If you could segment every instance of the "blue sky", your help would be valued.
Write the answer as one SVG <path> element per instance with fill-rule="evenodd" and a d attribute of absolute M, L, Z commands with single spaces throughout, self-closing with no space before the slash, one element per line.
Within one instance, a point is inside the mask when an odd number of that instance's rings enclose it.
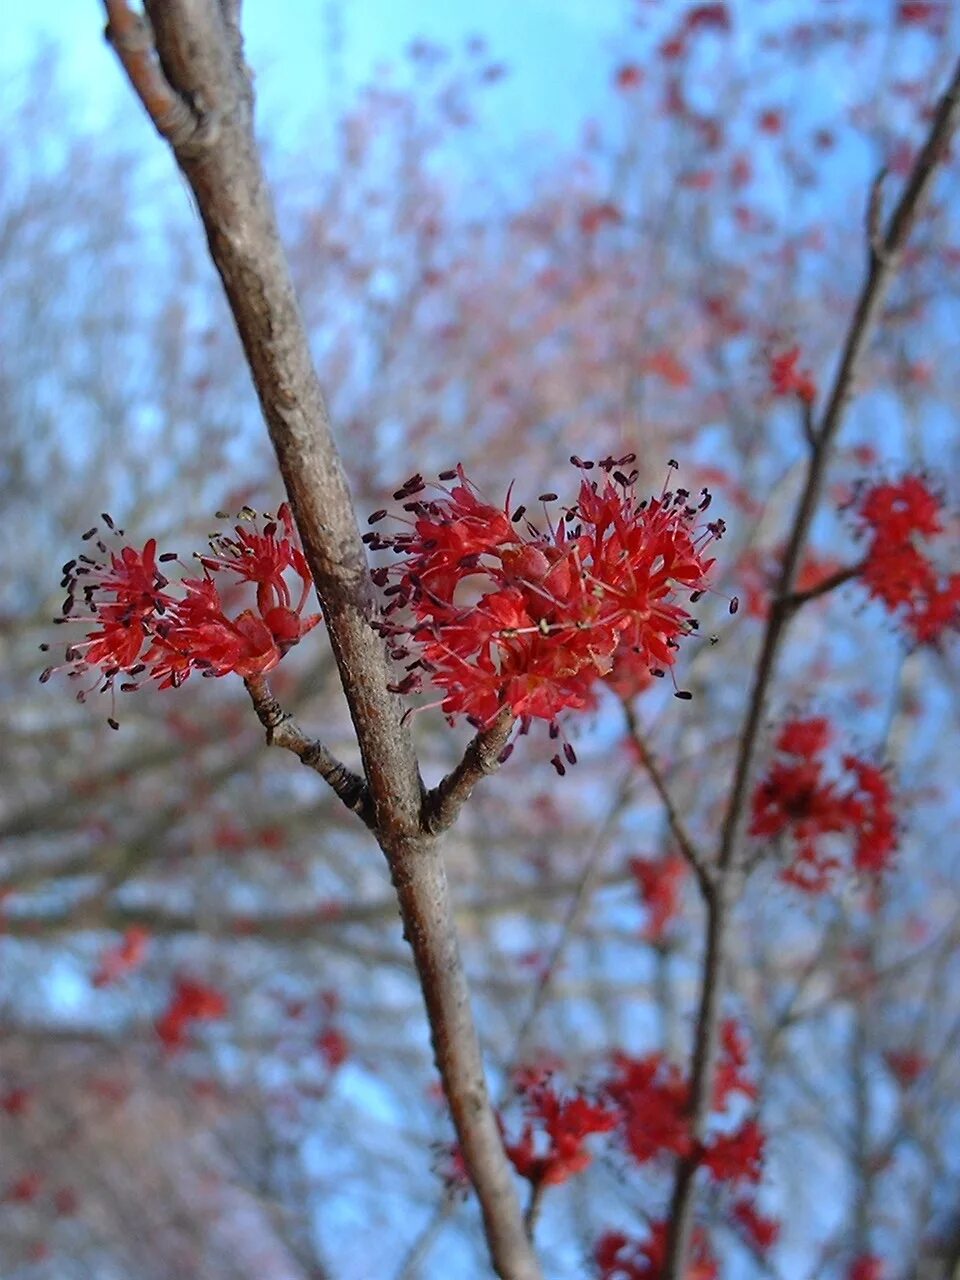
<path fill-rule="evenodd" d="M 461 47 L 472 34 L 486 37 L 493 57 L 508 64 L 511 75 L 497 90 L 500 119 L 515 137 L 548 130 L 560 138 L 572 136 L 595 101 L 602 104 L 610 55 L 631 7 L 622 0 L 475 0 L 469 5 L 440 0 L 345 0 L 333 5 L 323 0 L 247 0 L 243 8 L 248 57 L 257 74 L 261 117 L 292 140 L 302 136 L 310 120 L 327 105 L 331 79 L 328 58 L 331 11 L 338 11 L 342 32 L 342 78 L 346 94 L 377 75 L 378 67 L 402 62 L 402 51 L 413 37 L 422 36 L 452 48 Z M 52 0 L 44 5 L 8 4 L 0 21 L 0 70 L 5 88 L 0 95 L 16 92 L 17 72 L 29 66 L 34 52 L 47 42 L 61 50 L 68 84 L 79 90 L 91 124 L 114 119 L 122 85 L 117 67 L 102 37 L 103 13 L 99 0 Z M 680 0 L 661 6 L 666 15 L 686 7 Z"/>

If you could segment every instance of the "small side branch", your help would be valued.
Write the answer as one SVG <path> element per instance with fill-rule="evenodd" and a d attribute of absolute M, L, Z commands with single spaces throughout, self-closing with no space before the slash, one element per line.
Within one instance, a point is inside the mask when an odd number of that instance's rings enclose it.
<path fill-rule="evenodd" d="M 132 86 L 160 135 L 177 151 L 193 148 L 205 132 L 205 119 L 169 83 L 160 64 L 149 24 L 143 16 L 131 10 L 125 0 L 103 0 L 107 15 L 106 38 L 115 51 Z"/>
<path fill-rule="evenodd" d="M 629 736 L 662 804 L 670 831 L 679 848 L 696 875 L 703 896 L 708 899 L 713 891 L 713 875 L 704 855 L 698 848 L 689 833 L 676 807 L 658 763 L 649 748 L 640 728 L 634 707 L 629 701 L 623 700 L 623 705 Z"/>
<path fill-rule="evenodd" d="M 258 717 L 266 732 L 267 743 L 290 751 L 325 780 L 350 810 L 356 813 L 371 830 L 374 825 L 374 815 L 366 783 L 337 759 L 321 741 L 308 738 L 291 715 L 285 712 L 273 694 L 264 675 L 245 679 L 245 684 Z"/>
<path fill-rule="evenodd" d="M 514 716 L 506 707 L 491 725 L 477 733 L 468 746 L 460 763 L 426 794 L 422 812 L 422 827 L 428 834 L 438 834 L 451 826 L 479 781 L 484 777 L 496 772 L 514 724 Z"/>
<path fill-rule="evenodd" d="M 701 1140 L 707 1122 L 719 1035 L 723 963 L 727 951 L 734 886 L 743 869 L 741 843 L 754 760 L 783 641 L 795 609 L 794 582 L 825 481 L 830 455 L 853 394 L 858 373 L 900 258 L 960 119 L 960 61 L 933 114 L 928 135 L 887 224 L 883 226 L 882 175 L 872 185 L 866 213 L 867 270 L 847 332 L 834 381 L 822 411 L 818 427 L 808 437 L 812 442 L 804 486 L 796 507 L 776 589 L 774 604 L 765 630 L 744 720 L 716 857 L 715 898 L 707 903 L 707 938 L 695 1031 L 691 1081 L 690 1119 L 693 1139 Z M 695 1178 L 698 1161 L 695 1153 L 679 1159 L 669 1216 L 665 1280 L 681 1280 L 685 1272 L 692 1226 Z"/>
<path fill-rule="evenodd" d="M 825 577 L 811 588 L 803 591 L 794 591 L 781 600 L 780 608 L 786 612 L 791 614 L 813 600 L 823 597 L 861 574 L 865 566 L 865 562 L 861 561 L 856 564 L 842 568 Z"/>

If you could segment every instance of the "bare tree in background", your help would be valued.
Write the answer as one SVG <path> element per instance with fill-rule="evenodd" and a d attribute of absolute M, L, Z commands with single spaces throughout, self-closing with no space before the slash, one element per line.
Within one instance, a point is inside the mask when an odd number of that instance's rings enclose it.
<path fill-rule="evenodd" d="M 727 370 L 759 282 L 735 277 L 743 264 L 700 233 L 706 183 L 694 141 L 711 123 L 685 100 L 675 61 L 704 34 L 725 34 L 725 5 L 691 6 L 665 59 L 675 135 L 690 137 L 689 162 L 652 225 L 632 224 L 629 164 L 614 169 L 609 192 L 576 191 L 518 215 L 499 246 L 468 225 L 443 263 L 443 199 L 415 164 L 400 174 L 396 213 L 410 240 L 380 311 L 370 301 L 375 275 L 356 253 L 346 180 L 292 240 L 292 260 L 318 258 L 353 281 L 367 376 L 388 387 L 397 367 L 417 370 L 394 409 L 413 469 L 436 443 L 449 362 L 463 361 L 474 400 L 450 436 L 477 420 L 499 458 L 546 420 L 575 448 L 587 414 L 597 414 L 598 453 L 613 447 L 657 408 L 650 381 L 684 396 L 700 376 L 717 381 L 696 426 L 725 417 L 738 461 L 717 485 L 743 517 L 730 581 L 755 575 L 754 635 L 748 665 L 705 645 L 689 663 L 699 728 L 641 715 L 646 689 L 623 687 L 622 773 L 611 788 L 607 749 L 588 751 L 559 801 L 545 783 L 507 809 L 481 786 L 443 854 L 441 841 L 484 776 L 495 772 L 515 723 L 508 706 L 453 759 L 448 741 L 424 729 L 422 757 L 448 771 L 427 787 L 378 623 L 380 610 L 253 133 L 251 80 L 243 62 L 238 6 L 209 0 L 157 0 L 144 17 L 107 2 L 108 35 L 132 84 L 191 187 L 243 347 L 324 614 L 334 660 L 293 658 L 273 677 L 249 676 L 246 686 L 270 743 L 290 749 L 331 784 L 337 802 L 319 802 L 285 771 L 253 761 L 259 750 L 233 699 L 213 696 L 205 725 L 171 711 L 167 746 L 109 744 L 109 766 L 78 780 L 65 759 L 51 760 L 85 804 L 93 787 L 126 789 L 115 829 L 84 828 L 68 810 L 50 820 L 47 765 L 6 815 L 6 836 L 37 844 L 10 864 L 7 885 L 17 895 L 57 882 L 55 902 L 32 899 L 7 919 L 11 936 L 53 938 L 99 927 L 127 931 L 100 958 L 101 988 L 159 937 L 199 939 L 210 982 L 175 976 L 172 1010 L 199 1023 L 224 1018 L 226 980 L 259 989 L 271 943 L 293 947 L 296 960 L 261 997 L 282 1010 L 290 1029 L 275 1039 L 279 1101 L 302 1123 L 329 1104 L 332 1079 L 350 1052 L 341 1010 L 343 994 L 371 962 L 382 970 L 379 1053 L 402 1055 L 409 1004 L 391 993 L 390 970 L 405 967 L 400 941 L 382 928 L 399 910 L 427 1011 L 432 1049 L 457 1139 L 436 1161 L 453 1185 L 463 1169 L 477 1197 L 493 1270 L 505 1278 L 542 1275 L 533 1237 L 554 1188 L 590 1163 L 582 1140 L 620 1126 L 619 1143 L 597 1167 L 599 1199 L 628 1182 L 626 1161 L 664 1163 L 663 1177 L 624 1198 L 638 1230 L 603 1233 L 585 1199 L 569 1219 L 575 1237 L 604 1277 L 718 1275 L 704 1225 L 710 1217 L 760 1267 L 776 1240 L 755 1199 L 761 1134 L 754 1117 L 717 1137 L 718 1089 L 754 1105 L 763 1079 L 773 1098 L 765 1142 L 826 1138 L 807 1072 L 835 1055 L 831 1109 L 856 1195 L 849 1221 L 822 1224 L 820 1268 L 859 1267 L 856 1280 L 882 1275 L 883 1180 L 909 1147 L 904 1183 L 917 1202 L 897 1255 L 921 1258 L 946 1165 L 936 1109 L 950 1097 L 957 1011 L 946 1034 L 936 1017 L 957 951 L 954 914 L 917 921 L 912 950 L 896 955 L 909 915 L 878 882 L 820 899 L 817 927 L 791 934 L 775 907 L 752 929 L 791 846 L 788 825 L 758 853 L 757 793 L 779 748 L 770 728 L 775 678 L 782 722 L 820 670 L 840 668 L 842 654 L 784 659 L 791 636 L 815 647 L 832 594 L 866 575 L 864 555 L 818 564 L 810 545 L 830 466 L 873 331 L 914 232 L 952 234 L 938 208 L 918 223 L 957 120 L 958 74 L 924 120 L 925 136 L 895 187 L 876 181 L 859 259 L 848 273 L 851 317 L 802 362 L 834 365 L 821 394 L 795 352 L 770 355 L 771 373 L 799 446 L 773 483 L 755 434 L 757 406 Z M 163 414 L 155 456 L 170 465 L 183 423 L 184 519 L 231 457 L 231 424 L 217 393 L 232 381 L 216 302 L 198 286 L 195 305 L 178 289 L 151 320 L 163 357 L 146 380 L 79 363 L 89 404 L 111 422 Z M 264 1251 L 258 1274 L 354 1274 L 349 1257 L 316 1264 L 309 1226 L 279 1221 L 241 1189 L 203 1210 L 217 1241 L 195 1239 L 195 1219 L 148 1247 L 158 1275 L 226 1266 L 195 1253 L 230 1239 L 244 1214 Z M 550 1084 L 526 1082 L 525 1136 L 503 1138 L 509 1069 L 537 1061 L 536 1020 L 560 996 L 572 1012 L 553 1071 L 599 1082 L 576 1114 L 562 1110 Z M 122 432 L 89 469 L 133 514 L 183 528 L 163 501 L 161 465 L 143 470 L 143 492 L 130 502 Z M 193 871 L 194 843 L 252 857 L 258 891 L 255 911 L 222 910 L 227 876 Z M 667 220 L 691 234 L 671 268 L 676 294 L 618 287 L 642 246 L 654 258 Z M 477 973 L 486 1046 L 501 1075 L 491 1100 L 461 952 L 511 946 L 510 914 L 530 918 L 509 958 Z M 644 966 L 621 992 L 616 975 L 638 938 L 617 904 L 591 934 L 597 896 L 636 884 L 647 908 Z M 939 642 L 900 662 L 887 736 L 894 746 L 916 716 L 918 661 L 949 662 Z M 323 821 L 324 858 L 306 887 L 279 881 L 291 804 L 307 846 Z M 258 1087 L 257 1042 L 267 1020 L 253 994 L 238 1043 L 246 1049 L 233 1111 L 239 1130 Z M 73 1043 L 48 1072 L 48 1088 L 66 1071 L 81 1095 L 144 1092 L 131 1064 L 121 1086 L 96 1081 Z M 6 1196 L 28 1239 L 41 1198 L 28 1141 Z M 204 1177 L 229 1188 L 232 1173 L 212 1145 L 194 1151 L 185 1135 L 170 1182 Z M 16 1130 L 35 1102 L 26 1081 L 41 1059 L 10 1058 L 2 1121 Z M 309 735 L 309 696 L 332 685 L 334 665 L 345 699 L 322 743 Z M 642 1054 L 629 1029 L 636 999 L 660 1011 L 659 1056 Z M 414 1275 L 457 1200 L 447 1192 L 397 1274 Z M 361 442 L 355 468 L 365 491 L 389 487 L 364 442 L 364 411 L 343 407 Z M 529 841 L 512 881 L 487 879 L 491 852 L 515 840 L 518 826 Z M 931 287 L 923 255 L 906 262 L 901 310 L 911 317 Z M 663 339 L 671 314 L 684 314 L 680 280 L 698 303 L 698 322 L 681 343 Z M 17 756 L 50 760 L 48 726 L 35 739 L 26 713 L 16 727 Z M 385 853 L 394 896 L 355 850 L 366 827 Z M 302 1209 L 317 1189 L 291 1158 L 282 1202 Z M 540 347 L 494 315 L 513 290 Z M 143 1102 L 145 1134 L 177 1132 L 158 1095 Z M 457 930 L 446 864 L 485 891 L 464 900 Z M 192 459 L 188 422 L 199 403 L 210 426 L 203 459 Z M 99 1164 L 96 1127 L 75 1122 L 81 1167 Z M 350 366 L 349 332 L 321 354 L 333 377 Z M 753 1034 L 753 1066 L 724 1011 L 732 998 Z M 76 254 L 42 231 L 37 248 L 67 272 Z M 654 841 L 658 857 L 607 857 L 611 843 Z M 110 1237 L 125 1209 L 117 1186 L 100 1216 Z M 414 159 L 424 144 L 401 106 L 399 132 Z M 323 970 L 322 992 L 305 1002 L 293 980 Z M 615 76 L 625 96 L 641 85 L 640 68 L 624 63 Z M 690 426 L 665 433 L 675 453 L 698 442 Z M 378 384 L 368 414 L 385 418 L 393 400 Z M 535 918 L 555 903 L 563 926 L 538 932 Z M 604 1051 L 591 1055 L 584 1022 L 594 1016 Z M 556 356 L 570 328 L 582 338 L 569 362 Z M 183 825 L 184 791 L 208 828 Z M 350 1096 L 339 1100 L 343 1148 L 350 1133 Z M 844 1020 L 821 1045 L 818 1015 Z M 634 1056 L 602 1066 L 622 1037 Z M 517 983 L 517 959 L 526 955 L 534 983 Z M 299 1062 L 303 1041 L 313 1043 L 316 1070 Z M 25 439 L 17 466 L 29 477 L 32 456 Z M 141 1122 L 119 1113 L 125 1143 Z M 885 358 L 913 364 L 897 340 Z M 53 516 L 80 526 L 88 520 L 55 507 Z M 438 355 L 421 345 L 419 325 L 436 340 Z M 66 450 L 54 459 L 66 476 L 74 464 Z M 403 1176 L 402 1151 L 382 1152 Z M 256 480 L 227 497 L 247 502 Z M 158 765 L 182 774 L 153 783 Z M 545 1269 L 566 1265 L 563 1243 Z M 878 1097 L 877 1063 L 890 1075 Z M 516 1173 L 531 1185 L 522 1205 Z"/>

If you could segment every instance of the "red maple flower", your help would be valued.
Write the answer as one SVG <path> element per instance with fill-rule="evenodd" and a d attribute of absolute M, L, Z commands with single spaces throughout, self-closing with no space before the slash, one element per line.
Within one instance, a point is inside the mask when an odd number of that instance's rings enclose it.
<path fill-rule="evenodd" d="M 640 1059 L 618 1054 L 613 1061 L 617 1073 L 605 1084 L 604 1095 L 619 1109 L 624 1141 L 629 1152 L 638 1163 L 644 1164 L 664 1154 L 687 1155 L 692 1149 L 688 1112 L 689 1087 L 678 1068 L 659 1053 L 652 1053 Z"/>
<path fill-rule="evenodd" d="M 686 15 L 685 24 L 689 31 L 712 29 L 720 31 L 729 31 L 732 26 L 732 21 L 728 6 L 724 3 L 714 3 L 698 4 L 689 9 Z"/>
<path fill-rule="evenodd" d="M 320 620 L 318 615 L 303 616 L 312 582 L 287 503 L 282 505 L 275 518 L 268 518 L 263 528 L 236 526 L 235 536 L 219 535 L 211 539 L 211 554 L 199 557 L 206 573 L 202 579 L 185 579 L 175 589 L 157 565 L 177 558 L 171 555 L 157 556 L 156 540 L 147 540 L 141 552 L 127 545 L 111 553 L 102 539 L 94 544 L 102 559 L 84 554 L 64 565 L 63 584 L 68 591 L 61 621 L 75 621 L 88 626 L 87 638 L 66 648 L 65 664 L 75 676 L 94 670 L 104 690 L 113 688 L 116 677 L 124 675 L 123 692 L 138 688 L 138 678 L 156 681 L 160 688 L 179 686 L 194 672 L 216 677 L 234 672 L 243 677 L 268 672 Z M 256 587 L 256 607 L 230 617 L 212 575 L 227 572 Z M 73 613 L 81 593 L 87 616 Z M 109 530 L 117 537 L 123 536 L 104 515 Z M 47 680 L 56 668 L 45 670 L 40 680 Z M 84 537 L 88 541 L 98 533 L 92 528 Z M 290 576 L 298 583 L 291 591 Z"/>
<path fill-rule="evenodd" d="M 943 0 L 903 0 L 897 7 L 896 16 L 896 22 L 902 25 L 934 23 L 939 27 L 947 13 L 947 7 Z"/>
<path fill-rule="evenodd" d="M 618 1231 L 607 1232 L 597 1242 L 594 1248 L 594 1260 L 600 1280 L 662 1280 L 667 1257 L 668 1225 L 663 1221 L 649 1223 L 646 1239 L 638 1240 Z M 718 1266 L 703 1228 L 695 1227 L 692 1238 L 690 1254 L 684 1274 L 684 1280 L 717 1280 Z"/>
<path fill-rule="evenodd" d="M 612 1131 L 618 1123 L 617 1114 L 601 1104 L 591 1103 L 583 1095 L 561 1100 L 548 1084 L 542 1082 L 531 1087 L 526 1097 L 526 1110 L 530 1116 L 518 1142 L 505 1144 L 507 1153 L 517 1172 L 535 1186 L 560 1184 L 589 1166 L 593 1157 L 583 1144 L 590 1134 Z"/>
<path fill-rule="evenodd" d="M 877 1256 L 870 1254 L 865 1254 L 857 1257 L 851 1262 L 848 1272 L 848 1280 L 883 1280 L 884 1270 L 882 1260 Z"/>
<path fill-rule="evenodd" d="M 182 1048 L 186 1043 L 187 1030 L 192 1022 L 223 1019 L 228 1011 L 228 1002 L 223 993 L 212 987 L 180 976 L 175 982 L 170 1002 L 155 1024 L 156 1033 L 167 1049 L 173 1051 Z"/>
<path fill-rule="evenodd" d="M 930 1058 L 914 1050 L 906 1049 L 887 1051 L 884 1056 L 888 1067 L 896 1080 L 904 1089 L 916 1083 L 931 1066 Z"/>
<path fill-rule="evenodd" d="M 774 743 L 777 755 L 753 795 L 750 835 L 772 838 L 787 837 L 792 843 L 792 858 L 782 877 L 807 892 L 824 892 L 840 864 L 836 843 L 824 840 L 831 836 L 845 836 L 852 850 L 852 866 L 858 871 L 878 874 L 889 867 L 897 844 L 897 826 L 889 780 L 881 768 L 849 753 L 842 757 L 843 773 L 830 778 L 823 754 L 832 736 L 831 725 L 820 717 L 787 722 Z"/>
<path fill-rule="evenodd" d="M 133 925 L 126 929 L 119 943 L 105 952 L 92 979 L 92 985 L 99 988 L 107 986 L 140 967 L 143 962 L 150 939 L 150 932 L 141 926 Z"/>
<path fill-rule="evenodd" d="M 346 1037 L 341 1031 L 329 1026 L 318 1035 L 315 1044 L 329 1069 L 335 1071 L 348 1059 L 350 1046 Z"/>
<path fill-rule="evenodd" d="M 739 1093 L 751 1100 L 756 1100 L 758 1096 L 757 1086 L 749 1076 L 746 1039 L 740 1026 L 734 1018 L 726 1018 L 720 1025 L 720 1053 L 714 1082 L 712 1104 L 715 1109 L 720 1110 L 725 1107 L 732 1093 Z"/>
<path fill-rule="evenodd" d="M 683 592 L 695 601 L 706 588 L 713 561 L 705 555 L 707 545 L 724 532 L 722 522 L 699 526 L 696 519 L 710 502 L 705 490 L 695 506 L 682 488 L 639 503 L 634 494 L 637 472 L 625 473 L 635 455 L 597 463 L 605 478 L 602 484 L 582 478 L 577 501 L 543 531 L 526 519 L 522 505 L 510 514 L 510 494 L 501 509 L 481 500 L 460 467 L 440 477 L 459 481 L 433 498 L 419 498 L 426 485 L 416 475 L 396 494 L 412 517 L 410 531 L 389 537 L 370 532 L 365 539 L 374 550 L 391 550 L 402 558 L 397 566 L 375 570 L 372 577 L 388 598 L 381 627 L 398 658 L 410 656 L 404 642 L 412 639 L 419 651 L 395 690 L 408 693 L 419 687 L 422 670 L 441 691 L 441 708 L 450 718 L 461 714 L 477 725 L 487 725 L 506 707 L 516 716 L 554 720 L 561 710 L 588 706 L 596 683 L 615 675 L 621 656 L 660 675 L 674 664 L 679 641 L 697 625 L 677 598 Z M 574 458 L 574 464 L 587 472 L 595 465 Z M 544 512 L 557 495 L 543 494 Z M 413 621 L 395 620 L 405 608 Z"/>
<path fill-rule="evenodd" d="M 32 1092 L 22 1087 L 14 1087 L 0 1095 L 0 1111 L 11 1117 L 19 1116 L 25 1114 L 32 1102 Z"/>
<path fill-rule="evenodd" d="M 817 394 L 817 387 L 809 370 L 800 370 L 798 366 L 800 355 L 800 347 L 794 347 L 784 352 L 771 356 L 769 366 L 770 380 L 773 393 L 779 396 L 795 396 L 808 405 L 813 403 Z"/>
<path fill-rule="evenodd" d="M 744 1198 L 733 1205 L 732 1216 L 744 1231 L 749 1239 L 761 1253 L 765 1253 L 778 1241 L 780 1234 L 780 1223 L 775 1219 L 767 1217 L 759 1213 L 754 1203 Z"/>
<path fill-rule="evenodd" d="M 714 1137 L 703 1150 L 702 1165 L 707 1168 L 717 1181 L 730 1181 L 739 1180 L 755 1183 L 760 1180 L 765 1143 L 765 1137 L 757 1120 L 751 1117 L 734 1133 Z"/>
<path fill-rule="evenodd" d="M 28 1171 L 14 1181 L 6 1190 L 2 1200 L 9 1203 L 28 1203 L 36 1199 L 43 1187 L 43 1178 L 37 1171 Z"/>
<path fill-rule="evenodd" d="M 901 619 L 916 644 L 935 644 L 948 629 L 956 629 L 960 623 L 960 572 L 945 573 L 931 560 L 925 544 L 943 532 L 942 501 L 919 475 L 907 475 L 897 482 L 883 482 L 868 489 L 858 501 L 858 515 L 862 528 L 868 532 L 870 539 L 861 574 L 868 593 Z"/>
<path fill-rule="evenodd" d="M 689 868 L 685 858 L 678 853 L 658 859 L 634 858 L 629 861 L 629 870 L 637 882 L 642 902 L 649 915 L 644 930 L 644 937 L 654 943 L 663 941 L 668 926 L 677 915 L 681 904 L 682 887 L 688 875 Z"/>
<path fill-rule="evenodd" d="M 625 63 L 618 68 L 614 77 L 614 83 L 617 89 L 626 92 L 631 91 L 639 87 L 643 80 L 644 74 L 642 68 L 634 63 Z"/>

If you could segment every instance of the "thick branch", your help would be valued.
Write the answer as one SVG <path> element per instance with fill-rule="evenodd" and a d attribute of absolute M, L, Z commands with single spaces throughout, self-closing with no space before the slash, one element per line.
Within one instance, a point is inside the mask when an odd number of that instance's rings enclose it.
<path fill-rule="evenodd" d="M 391 677 L 382 640 L 371 625 L 378 613 L 362 542 L 278 230 L 253 131 L 252 93 L 234 6 L 214 0 L 145 0 L 163 76 L 177 96 L 196 110 L 206 125 L 185 145 L 174 143 L 175 157 L 194 194 L 251 372 L 321 603 L 360 750 L 375 832 L 389 864 L 425 999 L 437 1061 L 469 1173 L 479 1199 L 492 1261 L 503 1280 L 538 1280 L 541 1271 L 526 1235 L 510 1168 L 489 1099 L 439 848 L 421 829 L 423 786 L 399 700 L 388 688 Z M 149 90 L 128 67 L 131 82 L 163 133 Z"/>
<path fill-rule="evenodd" d="M 879 182 L 872 187 L 867 214 L 867 271 L 847 334 L 839 366 L 817 430 L 813 431 L 805 483 L 797 506 L 755 672 L 717 852 L 719 879 L 716 898 L 708 903 L 707 943 L 696 1027 L 691 1082 L 691 1124 L 694 1138 L 702 1139 L 707 1118 L 718 1035 L 726 938 L 734 892 L 750 778 L 769 693 L 789 621 L 796 611 L 792 589 L 825 479 L 828 460 L 854 391 L 857 373 L 903 250 L 960 118 L 960 61 L 936 109 L 927 138 L 884 232 L 881 227 Z M 680 1280 L 684 1272 L 691 1228 L 697 1155 L 679 1161 L 671 1205 L 666 1280 Z"/>

